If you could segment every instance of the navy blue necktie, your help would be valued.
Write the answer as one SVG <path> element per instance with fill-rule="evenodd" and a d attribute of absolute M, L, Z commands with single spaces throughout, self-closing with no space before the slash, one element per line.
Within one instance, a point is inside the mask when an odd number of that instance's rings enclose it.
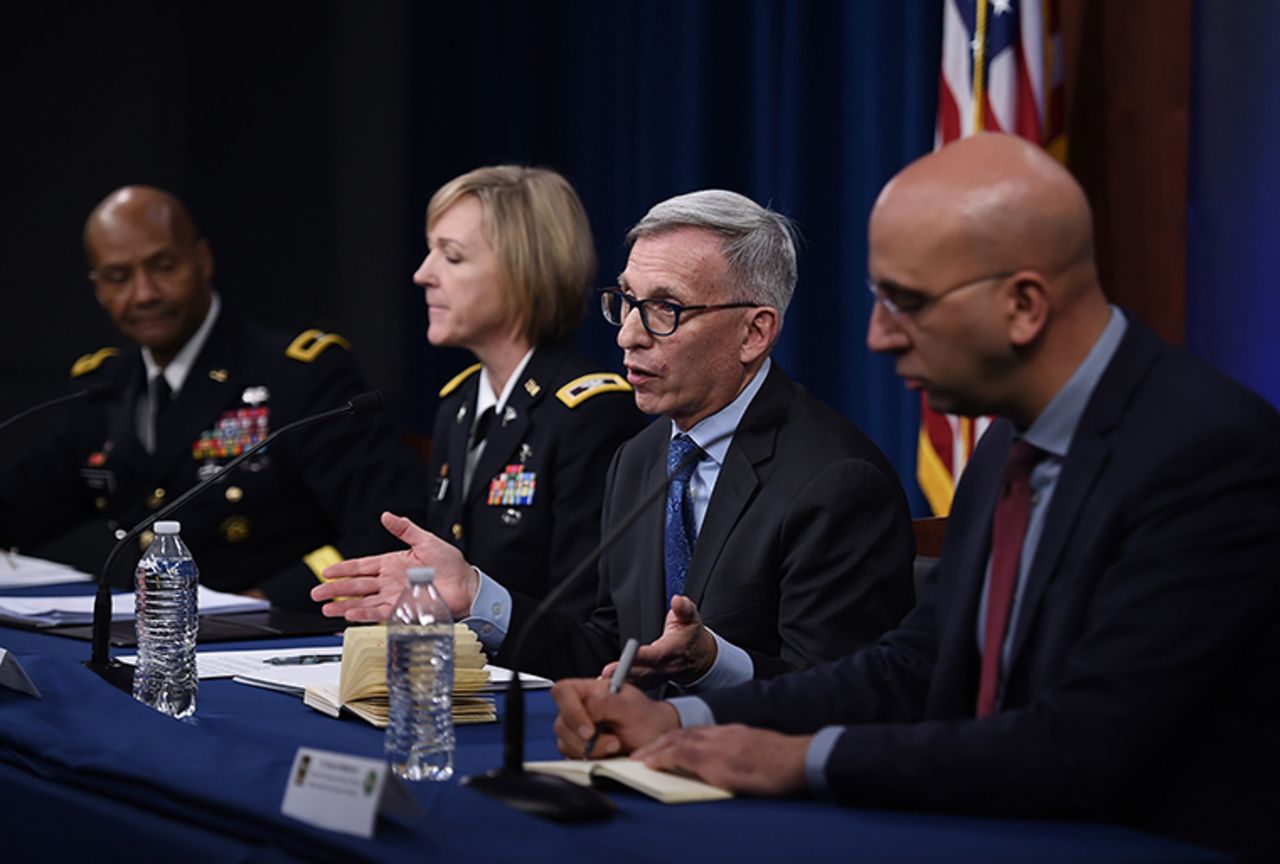
<path fill-rule="evenodd" d="M 163 418 L 173 398 L 172 390 L 162 372 L 149 381 L 150 399 L 148 418 L 149 423 L 148 438 L 144 446 L 148 453 L 153 453 L 158 449 L 159 433 Z"/>
<path fill-rule="evenodd" d="M 683 593 L 696 535 L 693 507 L 689 494 L 689 482 L 700 458 L 690 459 L 681 467 L 691 452 L 701 452 L 696 443 L 684 435 L 678 435 L 670 441 L 667 462 L 667 470 L 671 480 L 668 490 L 665 512 L 664 547 L 665 589 L 668 609 L 673 595 Z"/>

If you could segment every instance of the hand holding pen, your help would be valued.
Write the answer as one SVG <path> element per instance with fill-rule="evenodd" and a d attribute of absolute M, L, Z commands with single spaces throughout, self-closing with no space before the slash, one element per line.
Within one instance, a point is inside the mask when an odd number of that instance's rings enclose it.
<path fill-rule="evenodd" d="M 609 693 L 618 694 L 626 680 L 634 661 L 639 644 L 637 639 L 633 637 L 628 639 L 624 647 L 618 664 L 614 671 L 609 684 Z M 601 722 L 597 722 L 593 733 L 586 743 L 583 759 L 590 758 L 600 735 L 606 731 L 605 724 Z"/>

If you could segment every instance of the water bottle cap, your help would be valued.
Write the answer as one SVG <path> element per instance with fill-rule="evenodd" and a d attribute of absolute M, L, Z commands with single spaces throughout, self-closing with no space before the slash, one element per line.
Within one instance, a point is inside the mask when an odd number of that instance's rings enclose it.
<path fill-rule="evenodd" d="M 181 530 L 181 522 L 176 521 L 158 521 L 154 526 L 154 534 L 179 534 Z"/>
<path fill-rule="evenodd" d="M 408 569 L 407 573 L 410 584 L 423 584 L 432 582 L 435 576 L 435 569 L 431 567 L 416 567 Z"/>

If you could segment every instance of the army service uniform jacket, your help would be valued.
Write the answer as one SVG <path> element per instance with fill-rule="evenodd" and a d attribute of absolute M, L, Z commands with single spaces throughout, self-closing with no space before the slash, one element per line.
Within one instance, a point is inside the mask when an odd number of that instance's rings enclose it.
<path fill-rule="evenodd" d="M 463 480 L 481 373 L 479 363 L 462 372 L 443 388 L 433 430 L 427 528 L 460 549 L 468 561 L 512 591 L 540 599 L 574 569 L 598 543 L 606 471 L 616 448 L 645 425 L 645 418 L 635 407 L 630 386 L 618 374 L 601 371 L 566 343 L 538 346 L 512 390 L 504 409 L 495 415 L 467 494 L 463 495 Z M 559 608 L 582 621 L 594 605 L 594 579 L 584 579 L 581 591 L 572 591 Z"/>
<path fill-rule="evenodd" d="M 170 404 L 158 429 L 155 453 L 146 453 L 135 428 L 139 399 L 146 397 L 145 369 L 139 348 L 108 348 L 83 357 L 72 370 L 75 389 L 99 383 L 117 386 L 121 395 L 107 402 L 73 402 L 39 446 L 0 475 L 0 545 L 28 548 L 90 521 L 95 526 L 76 532 L 72 547 L 52 543 L 50 552 L 96 574 L 116 538 L 270 432 L 290 422 L 341 405 L 365 388 L 341 337 L 310 329 L 295 338 L 243 322 L 224 307 L 180 390 Z M 421 518 L 427 478 L 382 415 L 334 418 L 284 436 L 174 514 L 199 569 L 201 584 L 224 591 L 262 590 L 277 607 L 316 608 L 307 594 L 324 567 L 343 558 L 383 552 L 400 546 L 378 523 L 383 508 Z M 112 568 L 111 583 L 131 588 L 133 566 L 151 534 L 143 532 L 139 549 L 127 550 Z"/>

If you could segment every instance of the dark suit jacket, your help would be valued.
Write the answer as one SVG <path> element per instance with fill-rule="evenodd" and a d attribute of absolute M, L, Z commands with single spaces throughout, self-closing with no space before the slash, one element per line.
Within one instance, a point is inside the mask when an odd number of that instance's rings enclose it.
<path fill-rule="evenodd" d="M 914 547 L 905 495 L 886 457 L 855 426 L 791 382 L 776 363 L 745 413 L 731 443 L 699 533 L 686 582 L 686 594 L 697 603 L 705 623 L 724 638 L 751 653 L 757 677 L 806 667 L 871 643 L 909 608 L 913 595 L 911 569 Z M 666 613 L 663 560 L 663 498 L 603 553 L 599 567 L 596 609 L 587 626 L 552 613 L 537 625 L 520 660 L 522 666 L 555 677 L 595 674 L 617 655 L 621 643 L 633 635 L 645 644 L 660 636 Z M 603 532 L 632 509 L 644 495 L 665 481 L 670 424 L 661 419 L 620 448 L 611 467 L 606 491 Z M 529 610 L 527 600 L 516 597 L 511 629 L 498 662 L 509 661 Z"/>
<path fill-rule="evenodd" d="M 992 719 L 974 720 L 979 667 L 976 620 L 998 483 L 1012 436 L 1008 421 L 998 421 L 984 437 L 959 485 L 941 562 L 923 586 L 917 608 L 875 648 L 802 674 L 707 695 L 717 722 L 745 722 L 802 734 L 830 724 L 848 724 L 828 762 L 827 777 L 835 797 L 851 803 L 1010 815 L 1115 819 L 1219 845 L 1275 843 L 1280 735 L 1280 419 L 1271 407 L 1134 321 L 1086 407 L 1062 469 L 1026 587 L 1001 709 Z"/>
<path fill-rule="evenodd" d="M 248 324 L 224 306 L 183 386 L 165 414 L 155 454 L 145 452 L 135 431 L 135 406 L 147 383 L 139 349 L 131 346 L 73 381 L 75 388 L 106 381 L 122 388 L 121 397 L 108 403 L 77 403 L 53 424 L 53 432 L 42 444 L 0 475 L 0 545 L 16 544 L 26 548 L 87 522 L 93 525 L 78 534 L 79 548 L 67 550 L 53 543 L 53 552 L 69 551 L 74 563 L 96 573 L 114 541 L 114 530 L 130 528 L 197 482 L 200 470 L 230 460 L 197 454 L 195 444 L 220 421 L 247 407 L 243 397 L 249 388 L 266 388 L 269 429 L 336 406 L 365 389 L 352 359 L 342 344 L 303 339 L 293 358 L 285 355 L 294 337 Z M 396 437 L 384 415 L 330 420 L 285 436 L 175 514 L 199 568 L 201 583 L 220 590 L 263 589 L 276 605 L 315 609 L 307 594 L 317 581 L 302 557 L 329 544 L 346 558 L 400 547 L 378 524 L 380 510 L 402 508 L 423 518 L 426 486 L 423 468 Z M 118 560 L 112 575 L 115 585 L 131 588 L 138 549 Z"/>
<path fill-rule="evenodd" d="M 426 528 L 460 548 L 467 560 L 510 589 L 539 599 L 568 575 L 597 546 L 606 467 L 619 445 L 644 427 L 646 419 L 636 408 L 630 388 L 621 377 L 602 372 L 566 343 L 538 347 L 509 397 L 504 416 L 496 418 L 464 503 L 463 478 L 470 431 L 473 425 L 480 374 L 477 367 L 462 383 L 446 387 L 435 419 L 431 464 L 432 483 Z M 508 465 L 534 476 L 532 500 L 490 502 L 490 484 L 503 485 Z M 613 381 L 569 399 L 573 407 L 557 396 L 562 387 L 591 375 L 581 386 L 603 374 L 612 375 Z M 587 590 L 567 599 L 563 610 L 584 621 L 593 607 L 593 594 Z"/>

